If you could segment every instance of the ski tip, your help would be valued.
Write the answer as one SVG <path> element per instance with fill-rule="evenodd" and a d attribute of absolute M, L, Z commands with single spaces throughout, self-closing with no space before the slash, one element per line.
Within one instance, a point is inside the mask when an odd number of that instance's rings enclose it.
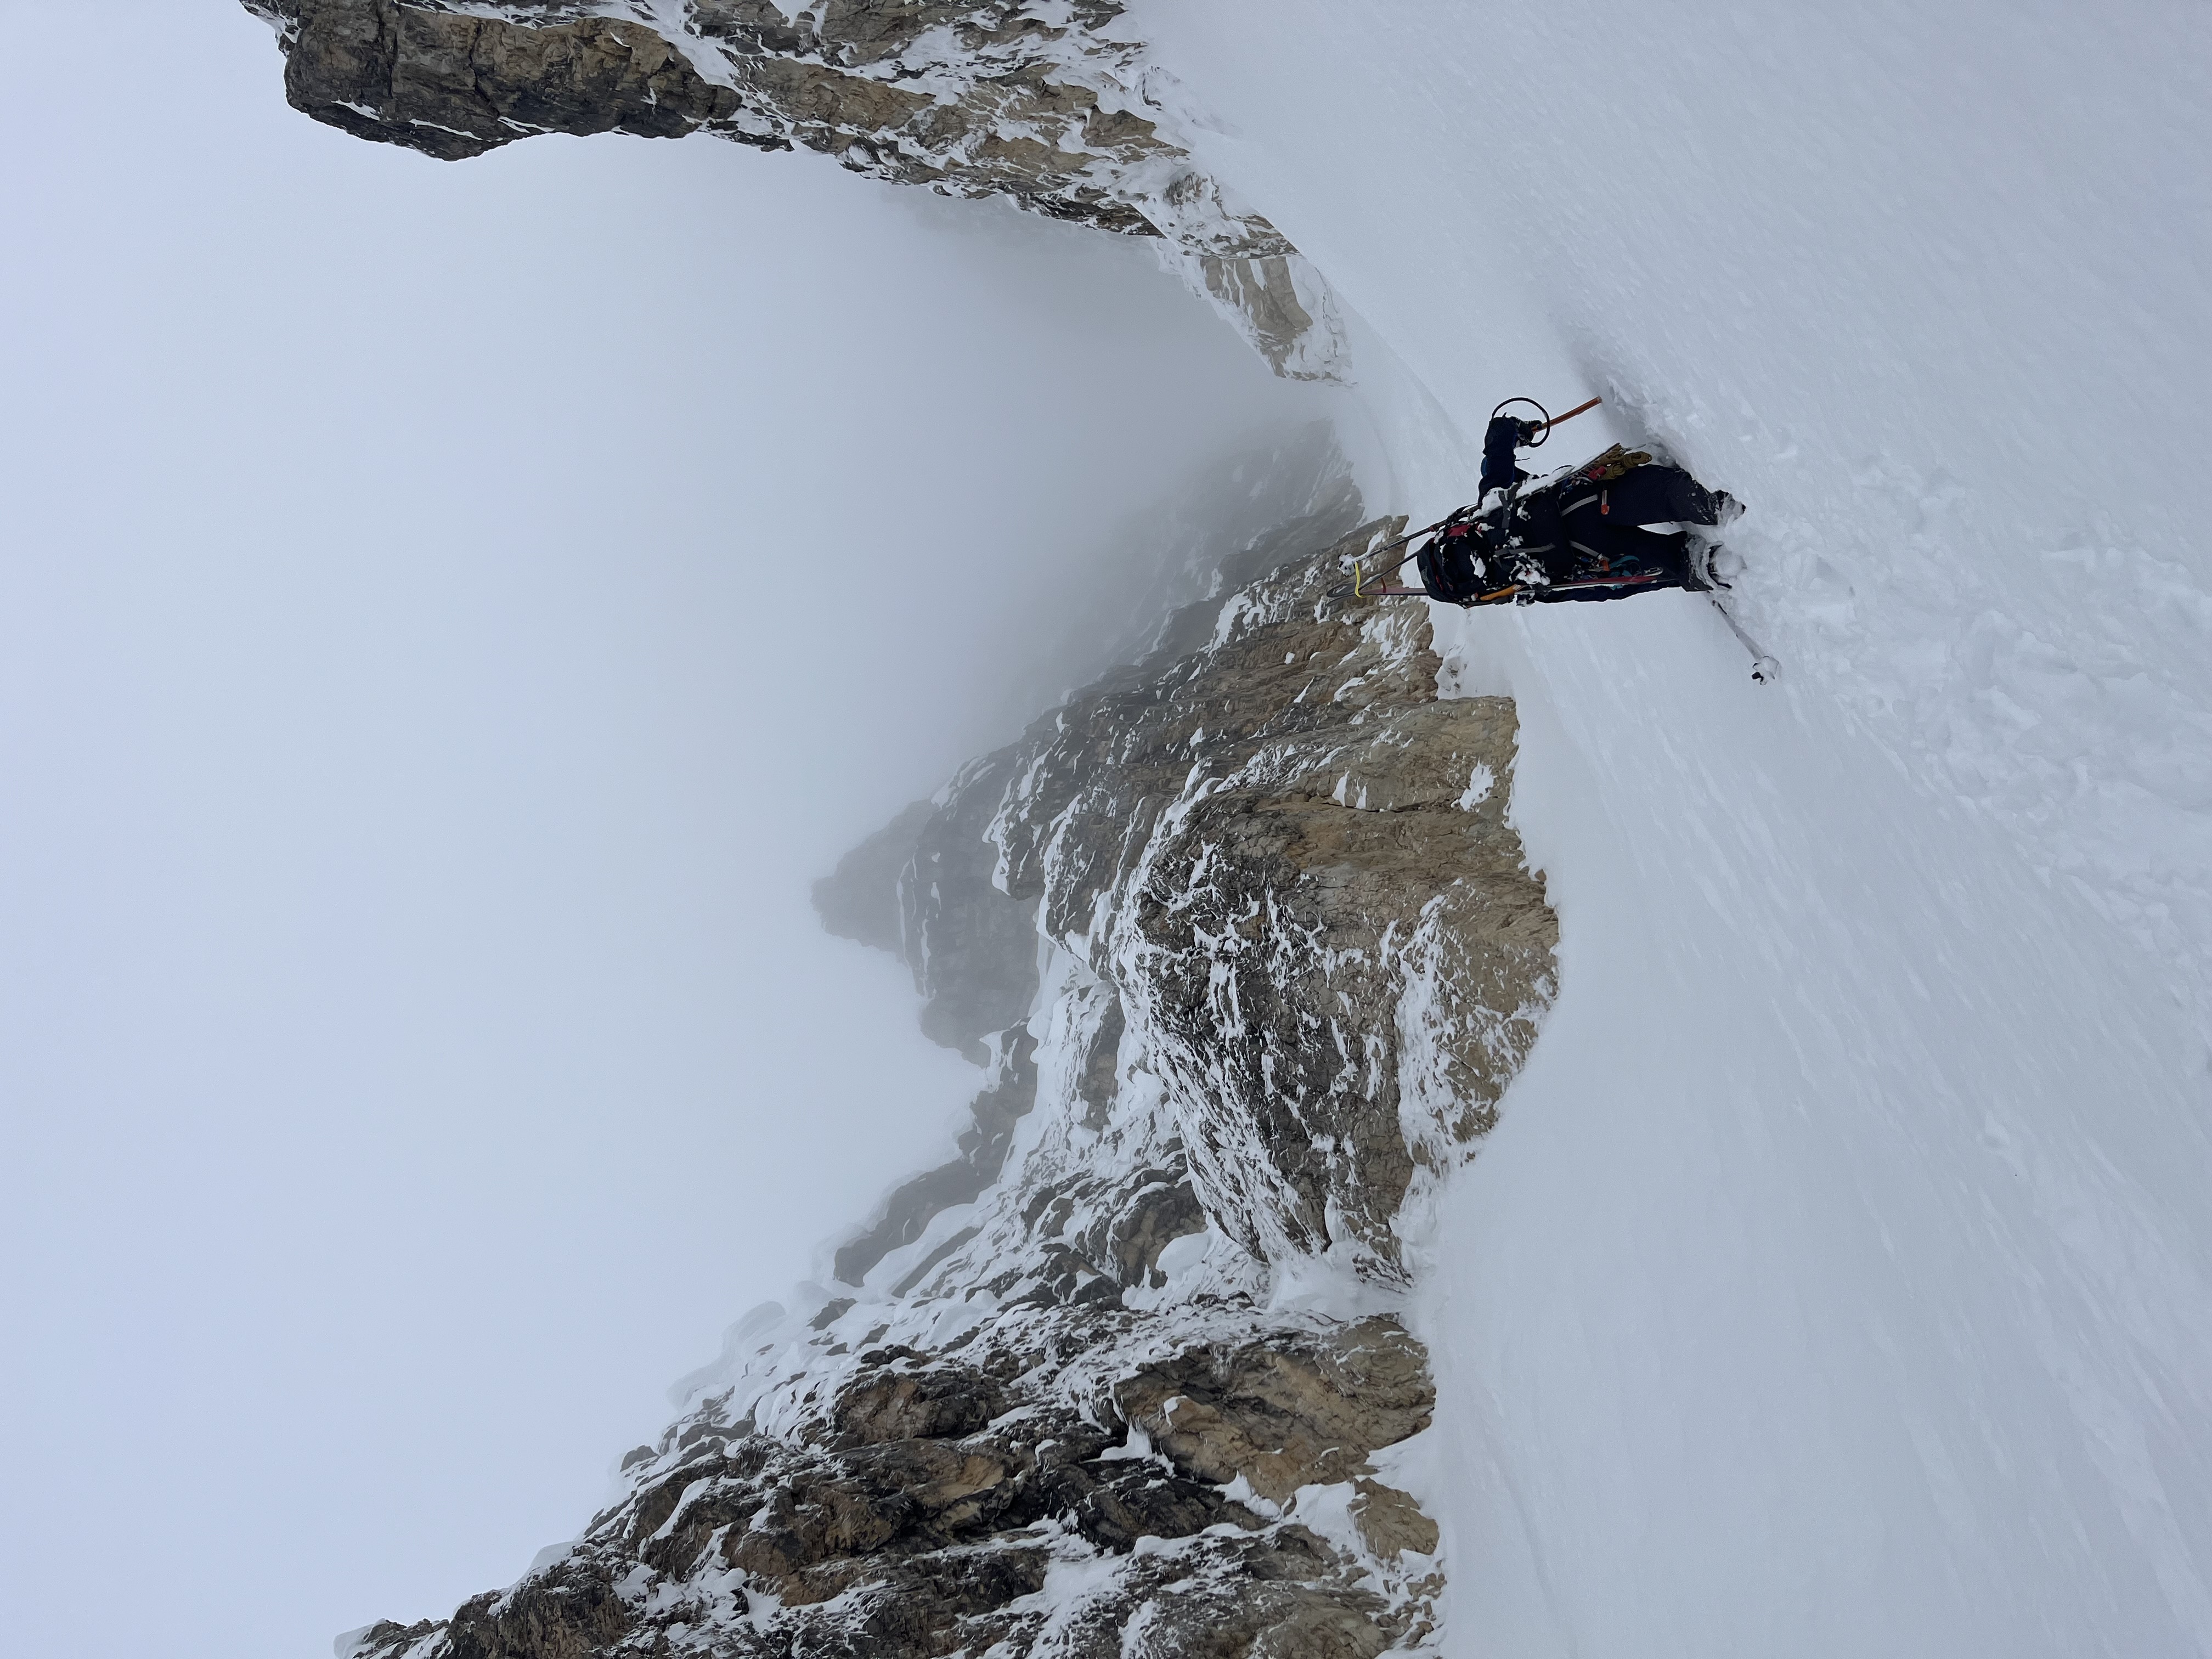
<path fill-rule="evenodd" d="M 1774 658 L 1762 655 L 1754 659 L 1751 670 L 1751 677 L 1754 683 L 1764 685 L 1774 683 L 1780 678 L 1780 666 Z"/>

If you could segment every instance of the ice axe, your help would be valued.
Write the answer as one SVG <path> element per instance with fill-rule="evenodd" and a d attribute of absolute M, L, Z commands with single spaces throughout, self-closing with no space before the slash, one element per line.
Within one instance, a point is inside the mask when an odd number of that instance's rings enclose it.
<path fill-rule="evenodd" d="M 1540 447 L 1548 436 L 1550 428 L 1564 422 L 1601 404 L 1601 397 L 1592 397 L 1585 402 L 1555 417 L 1533 398 L 1509 398 L 1493 409 L 1491 418 L 1495 419 L 1504 408 L 1516 403 L 1526 403 L 1537 409 L 1543 420 L 1530 424 L 1534 434 L 1526 447 Z"/>

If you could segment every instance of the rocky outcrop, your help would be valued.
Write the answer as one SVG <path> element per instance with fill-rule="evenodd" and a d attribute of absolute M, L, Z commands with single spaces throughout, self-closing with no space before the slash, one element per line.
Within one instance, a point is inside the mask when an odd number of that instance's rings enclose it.
<path fill-rule="evenodd" d="M 943 793 L 899 879 L 899 899 L 904 951 L 923 1001 L 920 1022 L 926 1036 L 981 1062 L 986 1037 L 1025 1015 L 1038 989 L 1035 904 L 1008 895 L 994 879 L 997 855 L 984 834 L 1015 762 L 1010 754 L 1002 753 L 970 763 Z"/>
<path fill-rule="evenodd" d="M 1144 1349 L 1146 1320 L 1123 1309 L 1045 1301 L 1009 1309 L 951 1357 L 891 1343 L 869 1349 L 771 1433 L 718 1398 L 633 1460 L 629 1497 L 594 1521 L 585 1539 L 507 1592 L 477 1597 L 446 1622 L 373 1626 L 349 1644 L 356 1655 L 556 1656 L 700 1651 L 720 1655 L 1121 1654 L 1124 1629 L 1144 1629 L 1151 1654 L 1375 1653 L 1422 1639 L 1427 1605 L 1285 1507 L 1293 1494 L 1365 1468 L 1368 1455 L 1425 1429 L 1434 1405 L 1419 1349 L 1392 1318 L 1254 1335 L 1250 1316 L 1217 1312 L 1178 1344 L 1114 1371 L 1100 1357 Z M 1402 1567 L 1406 1550 L 1436 1547 L 1432 1532 L 1384 1540 Z"/>
<path fill-rule="evenodd" d="M 1341 334 L 1325 284 L 1267 220 L 1232 205 L 1172 136 L 1173 117 L 1152 95 L 1141 46 L 1107 37 L 1121 0 L 836 0 L 787 7 L 767 0 L 243 0 L 276 28 L 285 55 L 285 94 L 295 108 L 352 134 L 458 161 L 534 134 L 620 132 L 660 138 L 703 132 L 769 150 L 805 147 L 867 175 L 963 197 L 1002 197 L 1039 214 L 1158 240 L 1164 261 L 1227 315 L 1280 374 L 1309 380 L 1338 375 Z"/>
<path fill-rule="evenodd" d="M 1107 982 L 1179 1108 L 1178 1121 L 1207 1210 L 1257 1256 L 1321 1253 L 1341 1246 L 1386 1272 L 1398 1261 L 1393 1222 L 1418 1167 L 1433 1168 L 1491 1123 L 1498 1095 L 1528 1050 L 1556 935 L 1552 917 L 1503 817 L 1515 722 L 1504 699 L 1437 700 L 1437 669 L 1421 611 L 1335 606 L 1317 592 L 1336 567 L 1308 563 L 1248 585 L 1223 609 L 1206 648 L 1115 679 L 1073 701 L 1018 749 L 992 830 L 1007 896 L 1040 904 L 1038 927 Z M 1428 1067 L 1420 1077 L 1401 1077 L 1409 1052 Z"/>
<path fill-rule="evenodd" d="M 1477 1144 L 1549 998 L 1555 930 L 1503 810 L 1515 738 L 1511 707 L 1498 698 L 1445 699 L 1422 611 L 1332 601 L 1326 587 L 1386 523 L 1209 600 L 1202 640 L 1163 649 L 1079 696 L 839 867 L 823 908 L 861 937 L 897 945 L 957 1034 L 974 1033 L 989 1073 L 957 1158 L 902 1186 L 829 1264 L 834 1279 L 742 1321 L 659 1442 L 629 1454 L 621 1499 L 516 1585 L 433 1623 L 378 1626 L 340 1644 L 357 1659 L 659 1655 L 914 1656 L 1368 1656 L 1434 1651 L 1440 1538 L 1413 1493 L 1435 1401 L 1424 1352 L 1395 1316 L 1408 1273 L 1405 1232 L 1430 1183 Z M 1030 990 L 1012 1006 L 1009 918 L 1019 918 Z"/>
<path fill-rule="evenodd" d="M 773 1434 L 712 1404 L 657 1448 L 640 1449 L 631 1494 L 564 1555 L 507 1593 L 477 1598 L 441 1625 L 378 1626 L 357 1638 L 356 1653 L 544 1656 L 697 1651 L 722 1655 L 1121 1654 L 1124 1628 L 1145 1628 L 1153 1653 L 1376 1653 L 1412 1635 L 1420 1614 L 1368 1580 L 1356 1559 L 1281 1509 L 1289 1494 L 1426 1426 L 1433 1403 L 1417 1346 L 1389 1318 L 1258 1344 L 1224 1318 L 1216 1332 L 1114 1378 L 1095 1359 L 1141 1337 L 1141 1319 L 1122 1310 L 1046 1304 L 1003 1315 L 953 1358 L 890 1343 L 859 1353 L 839 1382 Z M 1192 1425 L 1168 1431 L 1168 1450 L 1143 1452 L 1144 1425 L 1180 1417 Z M 1361 1385 L 1380 1373 L 1393 1384 L 1370 1395 Z M 1205 1403 L 1170 1390 L 1206 1389 Z"/>
<path fill-rule="evenodd" d="M 1023 1024 L 1004 1033 L 989 1085 L 979 1093 L 970 1108 L 971 1125 L 958 1136 L 958 1157 L 902 1184 L 888 1197 L 871 1226 L 836 1249 L 832 1269 L 838 1281 L 859 1287 L 882 1257 L 916 1239 L 940 1212 L 975 1200 L 998 1179 L 1009 1150 L 1015 1126 L 1034 1106 L 1036 1085 L 1034 1042 Z M 936 1261 L 925 1260 L 915 1271 L 925 1272 Z"/>
<path fill-rule="evenodd" d="M 826 931 L 836 936 L 898 955 L 904 955 L 902 917 L 897 895 L 898 878 L 915 854 L 923 830 L 930 822 L 935 808 L 929 801 L 916 801 L 842 858 L 832 873 L 812 884 L 812 903 Z"/>

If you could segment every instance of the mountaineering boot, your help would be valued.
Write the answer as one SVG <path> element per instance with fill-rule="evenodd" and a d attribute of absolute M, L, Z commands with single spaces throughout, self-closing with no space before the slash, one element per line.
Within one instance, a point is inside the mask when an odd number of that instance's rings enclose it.
<path fill-rule="evenodd" d="M 1743 568 L 1742 558 L 1722 544 L 1692 538 L 1687 547 L 1688 579 L 1684 585 L 1692 591 L 1707 592 L 1729 589 Z"/>
<path fill-rule="evenodd" d="M 1725 491 L 1714 491 L 1713 497 L 1716 511 L 1715 526 L 1721 527 L 1730 526 L 1741 516 L 1746 509 L 1741 502 Z"/>

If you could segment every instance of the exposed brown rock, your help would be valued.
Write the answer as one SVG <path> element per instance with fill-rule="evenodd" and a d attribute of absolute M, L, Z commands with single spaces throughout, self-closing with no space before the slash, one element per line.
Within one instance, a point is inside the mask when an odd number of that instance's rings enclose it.
<path fill-rule="evenodd" d="M 949 1035 L 965 1033 L 992 1067 L 957 1159 L 905 1185 L 836 1261 L 851 1291 L 746 1321 L 663 1438 L 623 1460 L 624 1493 L 559 1560 L 437 1624 L 375 1626 L 355 1647 L 361 1659 L 722 1655 L 1253 1659 L 1435 1652 L 1438 1529 L 1388 1474 L 1436 1410 L 1425 1352 L 1396 1318 L 1271 1311 L 1270 1274 L 1297 1263 L 1374 1297 L 1403 1279 L 1395 1229 L 1417 1183 L 1464 1155 L 1487 1125 L 1548 997 L 1553 922 L 1504 814 L 1515 728 L 1503 700 L 1437 701 L 1436 660 L 1419 610 L 1346 607 L 1324 597 L 1335 562 L 1323 558 L 1252 579 L 1154 656 L 1081 694 L 1010 748 L 964 769 L 921 824 L 908 819 L 849 871 L 854 931 L 884 935 L 890 847 L 907 846 L 897 939 Z M 1334 550 L 1341 558 L 1389 528 L 1370 525 Z"/>
<path fill-rule="evenodd" d="M 1376 1317 L 1334 1332 L 1319 1340 L 1271 1337 L 1232 1349 L 1199 1346 L 1156 1362 L 1115 1384 L 1116 1407 L 1180 1468 L 1215 1485 L 1245 1479 L 1261 1497 L 1279 1504 L 1304 1485 L 1347 1480 L 1364 1467 L 1367 1454 L 1426 1428 L 1436 1402 L 1423 1352 L 1395 1320 Z"/>
<path fill-rule="evenodd" d="M 1438 700 L 1426 625 L 1416 611 L 1381 611 L 1322 597 L 1338 567 L 1320 560 L 1253 582 L 1224 613 L 1212 647 L 1078 696 L 1017 750 L 1013 786 L 993 823 L 1012 896 L 1040 902 L 1038 925 L 1049 937 L 1078 939 L 1176 1085 L 1194 1172 L 1207 1209 L 1259 1254 L 1320 1250 L 1345 1241 L 1386 1268 L 1398 1259 L 1391 1224 L 1419 1164 L 1439 1160 L 1437 1147 L 1407 1140 L 1401 1123 L 1401 1019 L 1417 981 L 1438 1040 L 1429 1091 L 1452 1102 L 1438 1146 L 1469 1142 L 1493 1121 L 1497 1098 L 1526 1054 L 1548 993 L 1556 926 L 1504 815 L 1504 790 L 1476 783 L 1510 775 L 1516 723 L 1505 699 Z M 1382 525 L 1346 538 L 1364 548 Z"/>
<path fill-rule="evenodd" d="M 1439 1529 L 1408 1493 L 1364 1477 L 1354 1481 L 1356 1493 L 1349 1510 L 1369 1551 L 1387 1559 L 1407 1551 L 1420 1554 L 1434 1554 L 1439 1545 Z"/>
<path fill-rule="evenodd" d="M 1135 1454 L 1124 1428 L 1101 1429 L 1067 1399 L 1068 1373 L 1049 1361 L 1003 1383 L 989 1371 L 1036 1357 L 1030 1342 L 993 1340 L 975 1365 L 907 1350 L 862 1357 L 856 1378 L 794 1442 L 751 1432 L 658 1458 L 623 1504 L 599 1519 L 565 1558 L 505 1595 L 476 1598 L 444 1626 L 375 1626 L 356 1651 L 392 1659 L 428 1639 L 439 1656 L 647 1654 L 676 1626 L 697 1626 L 703 1603 L 683 1587 L 714 1583 L 725 1568 L 744 1576 L 734 1611 L 774 1607 L 767 1632 L 747 1616 L 718 1624 L 715 1652 L 927 1655 L 1032 1649 L 1054 1610 L 1031 1604 L 1053 1564 L 1089 1549 L 1126 1558 L 1141 1539 L 1153 1541 L 1089 1607 L 1103 1635 L 1143 1611 L 1158 1654 L 1381 1652 L 1405 1625 L 1333 1547 L 1293 1520 L 1268 1520 L 1220 1491 L 1220 1483 L 1178 1455 L 1173 1469 Z M 1310 1430 L 1344 1407 L 1315 1403 L 1349 1376 L 1359 1342 L 1398 1352 L 1407 1341 L 1390 1322 L 1375 1322 L 1354 1344 L 1317 1336 L 1288 1389 L 1254 1382 L 1259 1350 L 1250 1342 L 1203 1346 L 1170 1362 L 1183 1374 L 1243 1379 L 1216 1389 L 1214 1445 L 1254 1446 L 1288 1422 Z M 1127 1331 L 1124 1316 L 1092 1328 L 1094 1357 Z M 1359 1433 L 1388 1433 L 1387 1408 L 1358 1419 Z M 1079 1644 L 1052 1652 L 1121 1651 Z"/>
<path fill-rule="evenodd" d="M 994 1382 L 967 1368 L 956 1366 L 917 1370 L 904 1362 L 912 1357 L 902 1349 L 862 1355 L 860 1377 L 840 1391 L 830 1413 L 830 1445 L 840 1449 L 909 1439 L 958 1437 L 981 1430 L 1000 1411 L 1003 1400 Z"/>
<path fill-rule="evenodd" d="M 1279 372 L 1298 379 L 1334 377 L 1340 344 L 1318 279 L 1264 218 L 1231 208 L 1144 103 L 1141 49 L 1103 32 L 1122 12 L 1119 1 L 837 0 L 786 14 L 767 0 L 691 0 L 680 9 L 632 0 L 243 0 L 276 27 L 285 57 L 285 96 L 295 109 L 353 135 L 455 161 L 542 132 L 678 137 L 701 131 L 765 149 L 811 149 L 870 176 L 966 198 L 1001 197 L 1046 216 L 1165 241 L 1188 281 L 1218 304 Z"/>
<path fill-rule="evenodd" d="M 1175 1239 L 1202 1231 L 1206 1224 L 1206 1212 L 1187 1181 L 1171 1180 L 1164 1175 L 1139 1191 L 1107 1225 L 1105 1242 L 1120 1282 L 1127 1287 L 1158 1281 L 1157 1262 L 1163 1249 Z"/>
<path fill-rule="evenodd" d="M 468 158 L 532 132 L 621 132 L 672 138 L 734 115 L 740 105 L 735 90 L 706 82 L 677 47 L 643 24 L 588 15 L 526 26 L 393 0 L 300 0 L 289 8 L 285 89 L 292 106 L 356 136 L 403 144 L 445 161 Z"/>

